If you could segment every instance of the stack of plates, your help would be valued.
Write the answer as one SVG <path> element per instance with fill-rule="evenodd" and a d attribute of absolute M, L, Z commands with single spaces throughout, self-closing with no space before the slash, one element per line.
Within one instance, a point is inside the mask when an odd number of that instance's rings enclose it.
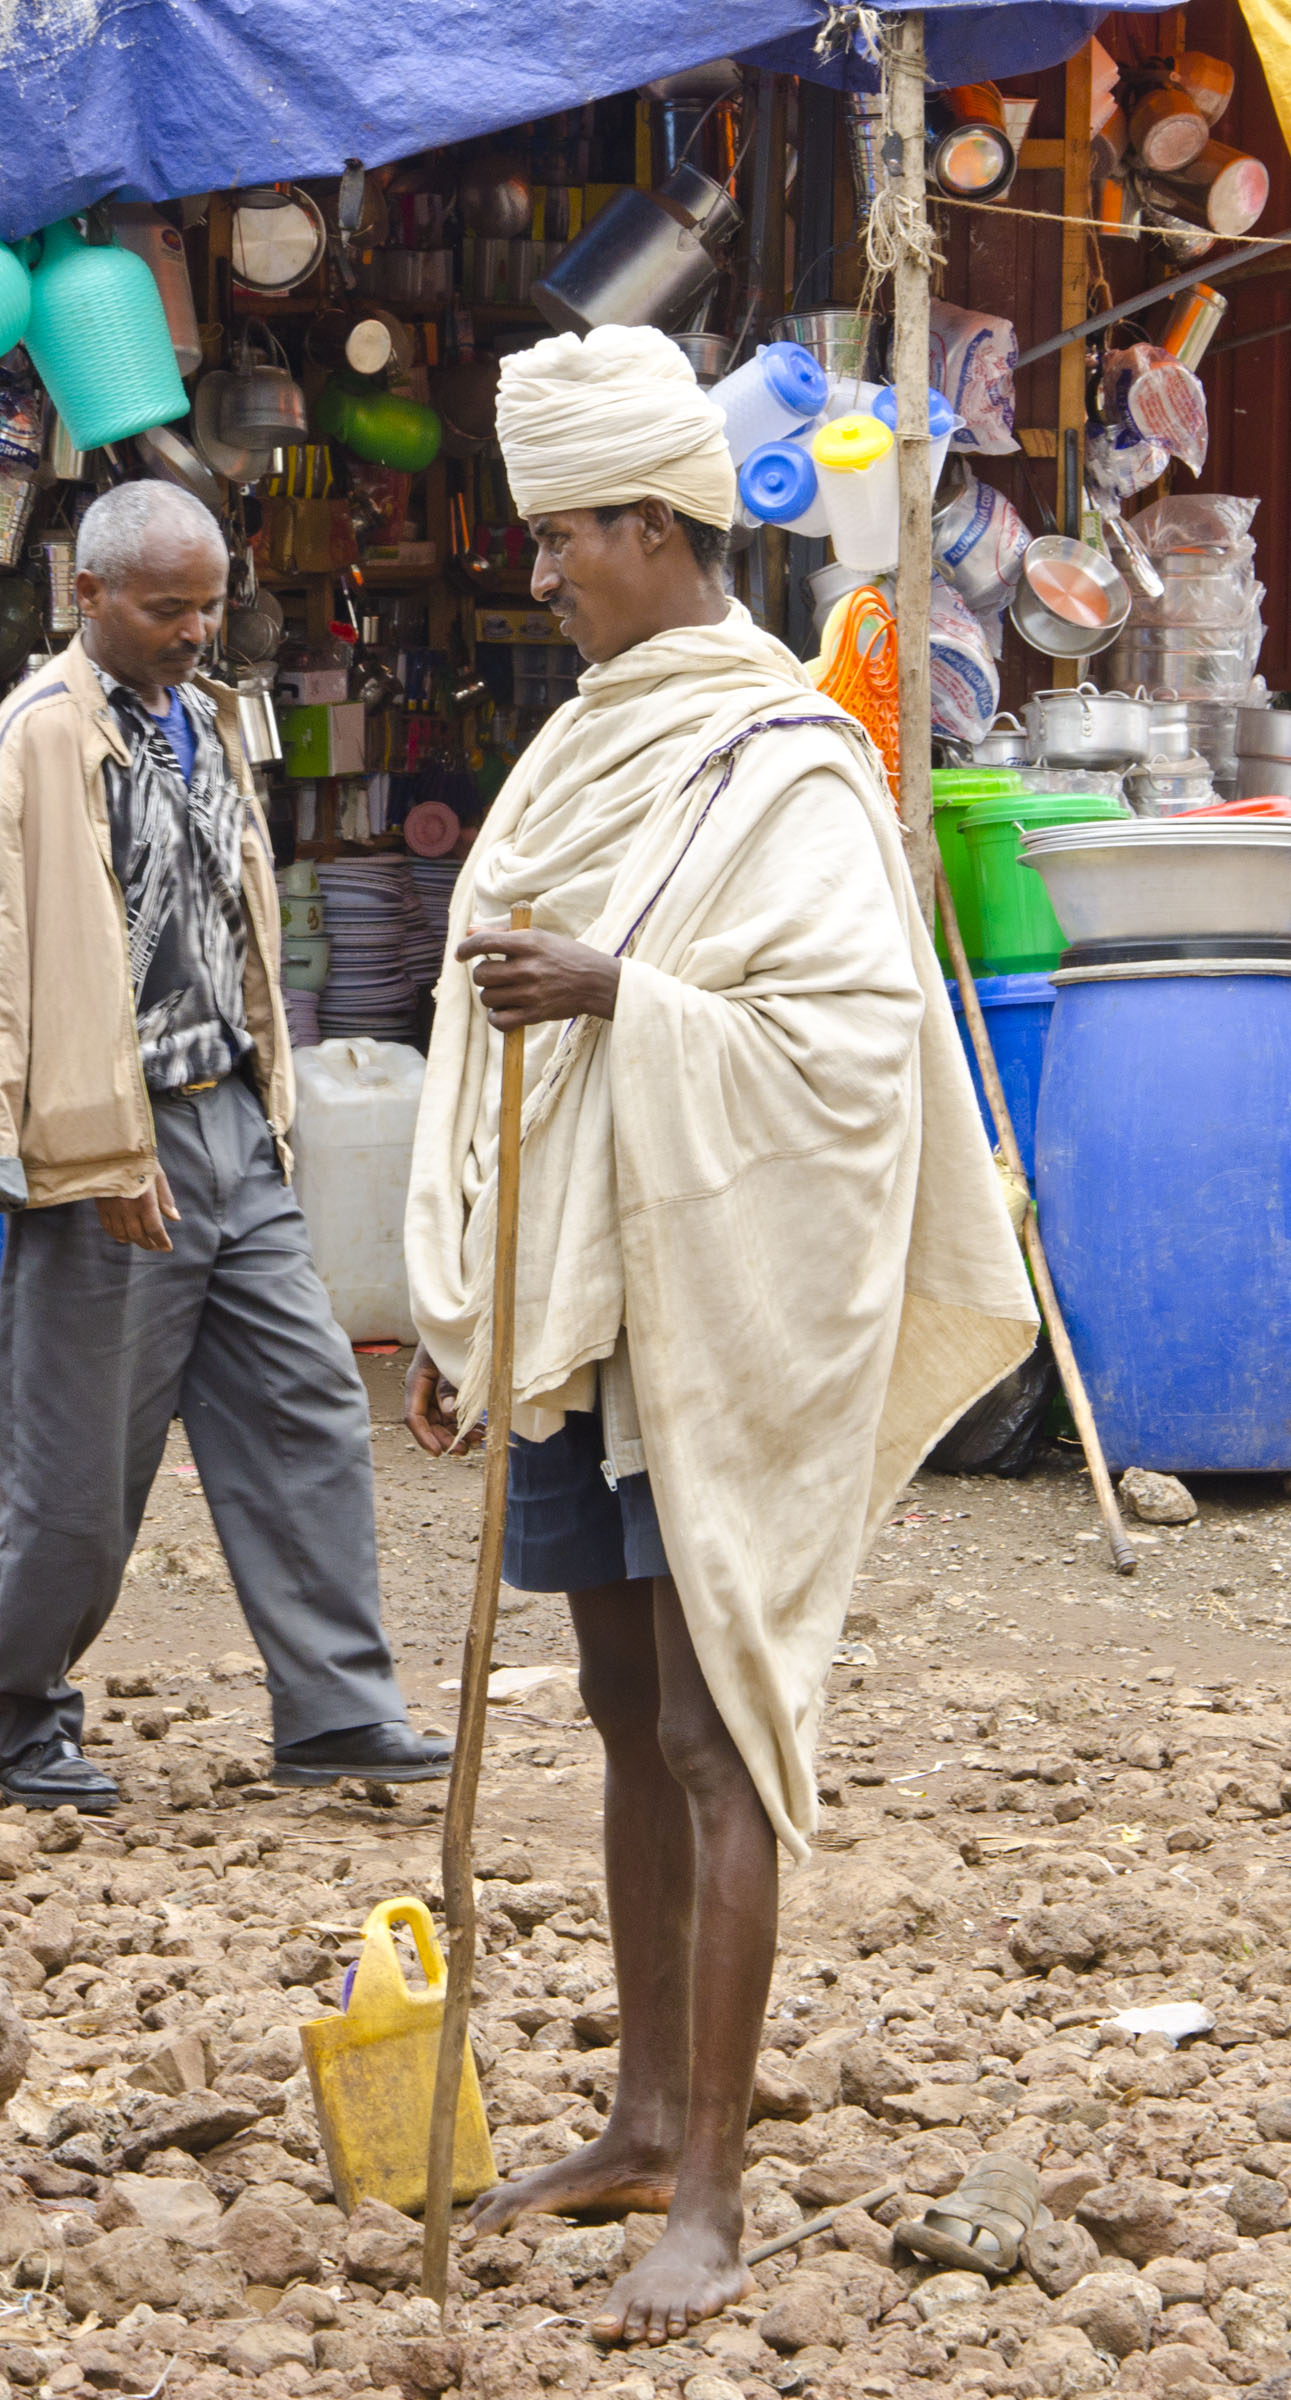
<path fill-rule="evenodd" d="M 410 874 L 405 870 L 404 904 L 406 929 L 405 956 L 408 974 L 415 987 L 431 984 L 437 979 L 442 958 L 442 937 L 437 941 L 434 931 L 423 911 Z"/>
<path fill-rule="evenodd" d="M 321 1038 L 319 1027 L 319 1001 L 316 993 L 284 987 L 282 993 L 290 1042 L 293 1049 L 317 1046 Z"/>
<path fill-rule="evenodd" d="M 318 868 L 325 897 L 327 925 L 332 947 L 329 979 L 320 1001 L 320 1029 L 324 1039 L 360 1036 L 407 1042 L 414 1033 L 415 993 L 408 966 L 407 865 L 401 858 L 347 859 Z"/>
<path fill-rule="evenodd" d="M 432 965 L 429 979 L 435 980 L 441 971 L 447 932 L 449 913 L 460 865 L 457 860 L 413 857 L 408 864 L 413 886 L 427 930 Z"/>

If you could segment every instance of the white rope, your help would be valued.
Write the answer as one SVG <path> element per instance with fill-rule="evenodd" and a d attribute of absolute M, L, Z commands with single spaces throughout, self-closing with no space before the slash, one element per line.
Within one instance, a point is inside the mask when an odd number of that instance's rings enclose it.
<path fill-rule="evenodd" d="M 815 37 L 814 54 L 822 60 L 848 54 L 856 46 L 871 60 L 879 58 L 880 16 L 876 9 L 850 4 L 850 0 L 823 0 L 827 18 Z"/>

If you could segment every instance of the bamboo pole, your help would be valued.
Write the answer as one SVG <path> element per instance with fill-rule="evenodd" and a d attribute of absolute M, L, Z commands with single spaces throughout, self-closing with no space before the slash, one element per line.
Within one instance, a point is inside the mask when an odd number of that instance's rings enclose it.
<path fill-rule="evenodd" d="M 1117 1571 L 1126 1575 L 1134 1573 L 1139 1560 L 1125 1532 L 1092 1411 L 1049 1270 L 1034 1206 L 1029 1201 L 1023 1224 L 1023 1245 L 1065 1393 L 1077 1428 Z M 1027 1179 L 976 987 L 961 936 L 948 879 L 939 857 L 935 866 L 936 894 L 947 947 L 952 961 L 976 1060 L 1006 1166 L 1025 1185 Z"/>
<path fill-rule="evenodd" d="M 439 2041 L 428 2146 L 422 2291 L 443 2306 L 446 2298 L 456 2123 L 473 1985 L 476 1941 L 472 1839 L 487 1712 L 487 1691 L 497 1614 L 506 1513 L 509 1442 L 512 1415 L 524 1027 L 507 1032 L 504 1043 L 499 1140 L 497 1220 L 483 1518 L 473 1602 L 464 1645 L 457 1735 L 445 1817 L 442 1850 L 445 1925 L 450 1942 L 444 2009 Z M 527 929 L 533 911 L 520 905 L 511 912 L 511 929 Z"/>
<path fill-rule="evenodd" d="M 1080 534 L 1080 505 L 1083 482 L 1086 405 L 1086 364 L 1083 346 L 1068 345 L 1060 357 L 1057 462 L 1057 519 L 1060 532 Z M 1069 220 L 1090 215 L 1090 130 L 1092 83 L 1092 42 L 1066 63 L 1063 216 Z M 1062 231 L 1061 284 L 1061 320 L 1064 326 L 1080 323 L 1088 308 L 1088 233 L 1084 225 L 1065 222 Z M 1073 689 L 1081 679 L 1082 661 L 1059 658 L 1053 662 L 1053 686 Z"/>
<path fill-rule="evenodd" d="M 893 180 L 905 206 L 894 279 L 895 361 L 900 517 L 897 586 L 900 810 L 907 839 L 907 854 L 921 911 L 931 926 L 934 906 L 934 843 L 931 774 L 931 690 L 929 624 L 932 556 L 929 412 L 929 274 L 927 259 L 924 18 L 920 11 L 898 17 L 890 59 L 892 132 L 900 144 L 900 165 Z"/>

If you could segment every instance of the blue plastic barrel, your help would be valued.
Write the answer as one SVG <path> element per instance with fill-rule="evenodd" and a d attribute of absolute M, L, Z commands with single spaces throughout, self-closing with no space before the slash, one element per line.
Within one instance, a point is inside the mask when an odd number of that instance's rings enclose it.
<path fill-rule="evenodd" d="M 1046 1050 L 1037 1124 L 1036 1196 L 1046 1252 L 1109 1464 L 1176 1471 L 1291 1471 L 1291 973 L 1178 971 L 1128 976 L 1122 974 L 1059 983 Z"/>
<path fill-rule="evenodd" d="M 1032 1179 L 1035 1169 L 1035 1120 L 1047 1034 L 1055 997 L 1054 985 L 1047 973 L 978 978 L 976 986 L 1027 1176 Z M 952 979 L 947 987 L 965 1049 L 982 1118 L 993 1148 L 996 1142 L 995 1129 L 975 1059 L 957 985 Z"/>

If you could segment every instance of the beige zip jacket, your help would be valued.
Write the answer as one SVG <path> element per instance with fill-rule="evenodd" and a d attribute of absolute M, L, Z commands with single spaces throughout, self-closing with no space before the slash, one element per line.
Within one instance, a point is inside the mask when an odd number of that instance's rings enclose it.
<path fill-rule="evenodd" d="M 114 875 L 103 766 L 107 754 L 129 764 L 129 749 L 78 637 L 0 706 L 0 1207 L 45 1206 L 94 1197 L 135 1197 L 150 1183 L 158 1165 L 152 1111 L 141 1067 L 122 893 Z M 287 1177 L 292 1169 L 286 1138 L 295 1104 L 291 1052 L 279 988 L 280 916 L 268 832 L 241 749 L 234 693 L 200 676 L 196 685 L 215 702 L 219 735 L 244 801 L 241 868 L 247 947 L 244 993 L 256 1083 Z"/>

